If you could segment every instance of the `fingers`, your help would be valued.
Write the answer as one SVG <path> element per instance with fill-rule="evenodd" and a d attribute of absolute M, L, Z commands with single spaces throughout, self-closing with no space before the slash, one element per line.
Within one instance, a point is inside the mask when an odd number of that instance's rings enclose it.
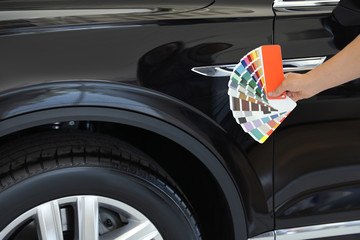
<path fill-rule="evenodd" d="M 268 93 L 268 96 L 271 97 L 277 97 L 281 95 L 281 94 L 287 90 L 286 88 L 286 84 L 285 81 L 283 81 L 278 88 L 273 91 Z"/>
<path fill-rule="evenodd" d="M 313 94 L 309 93 L 309 87 L 307 87 L 306 83 L 308 82 L 305 77 L 305 74 L 292 73 L 288 73 L 284 75 L 284 80 L 277 89 L 269 93 L 268 94 L 269 97 L 277 97 L 281 95 L 284 92 L 295 102 L 302 99 L 310 97 L 315 94 Z"/>
<path fill-rule="evenodd" d="M 287 96 L 293 100 L 293 101 L 298 102 L 296 101 L 300 100 L 300 98 L 298 94 L 296 93 L 291 92 L 287 92 Z"/>

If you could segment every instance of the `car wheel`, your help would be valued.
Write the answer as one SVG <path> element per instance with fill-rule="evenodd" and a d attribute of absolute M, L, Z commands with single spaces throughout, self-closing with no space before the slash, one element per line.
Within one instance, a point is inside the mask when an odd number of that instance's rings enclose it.
<path fill-rule="evenodd" d="M 99 239 L 103 240 L 112 239 L 169 239 L 173 240 L 184 239 L 202 239 L 193 214 L 186 199 L 171 178 L 151 158 L 132 146 L 108 136 L 78 132 L 71 132 L 65 133 L 56 131 L 33 135 L 3 144 L 0 148 L 0 210 L 1 214 L 0 223 L 0 239 L 18 240 L 23 239 L 49 239 L 66 240 L 70 239 L 91 240 Z"/>

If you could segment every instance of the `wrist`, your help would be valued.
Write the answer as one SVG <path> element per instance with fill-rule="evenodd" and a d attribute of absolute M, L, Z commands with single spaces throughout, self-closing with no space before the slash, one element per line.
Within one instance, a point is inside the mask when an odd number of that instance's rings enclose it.
<path fill-rule="evenodd" d="M 303 83 L 306 90 L 307 99 L 317 94 L 322 91 L 323 91 L 320 77 L 318 76 L 317 76 L 316 72 L 312 71 L 306 72 L 308 73 L 303 74 Z"/>

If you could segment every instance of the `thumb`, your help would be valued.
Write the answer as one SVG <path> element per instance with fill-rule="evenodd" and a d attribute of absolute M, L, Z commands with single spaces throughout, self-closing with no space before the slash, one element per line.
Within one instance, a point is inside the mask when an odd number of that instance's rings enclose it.
<path fill-rule="evenodd" d="M 279 87 L 271 92 L 268 93 L 268 96 L 271 97 L 277 97 L 281 95 L 281 94 L 287 90 L 285 85 L 284 82 L 282 82 Z"/>

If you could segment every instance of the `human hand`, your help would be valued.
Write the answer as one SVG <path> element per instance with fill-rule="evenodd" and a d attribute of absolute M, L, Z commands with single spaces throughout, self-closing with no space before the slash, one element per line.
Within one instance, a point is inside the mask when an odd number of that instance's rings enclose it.
<path fill-rule="evenodd" d="M 347 82 L 360 77 L 360 69 L 359 65 L 360 59 L 360 33 L 355 39 L 342 50 L 330 59 L 305 74 L 289 73 L 284 76 L 284 80 L 279 87 L 272 92 L 268 93 L 268 97 L 275 97 L 279 96 L 286 91 L 288 96 L 295 101 L 311 97 L 320 92 Z"/>
<path fill-rule="evenodd" d="M 296 101 L 307 98 L 311 97 L 317 93 L 312 87 L 311 83 L 311 79 L 309 78 L 307 74 L 289 73 L 288 73 L 284 75 L 284 80 L 277 89 L 276 89 L 268 94 L 269 97 L 277 97 L 281 95 L 282 93 L 286 91 L 287 96 L 289 96 L 292 100 Z"/>

